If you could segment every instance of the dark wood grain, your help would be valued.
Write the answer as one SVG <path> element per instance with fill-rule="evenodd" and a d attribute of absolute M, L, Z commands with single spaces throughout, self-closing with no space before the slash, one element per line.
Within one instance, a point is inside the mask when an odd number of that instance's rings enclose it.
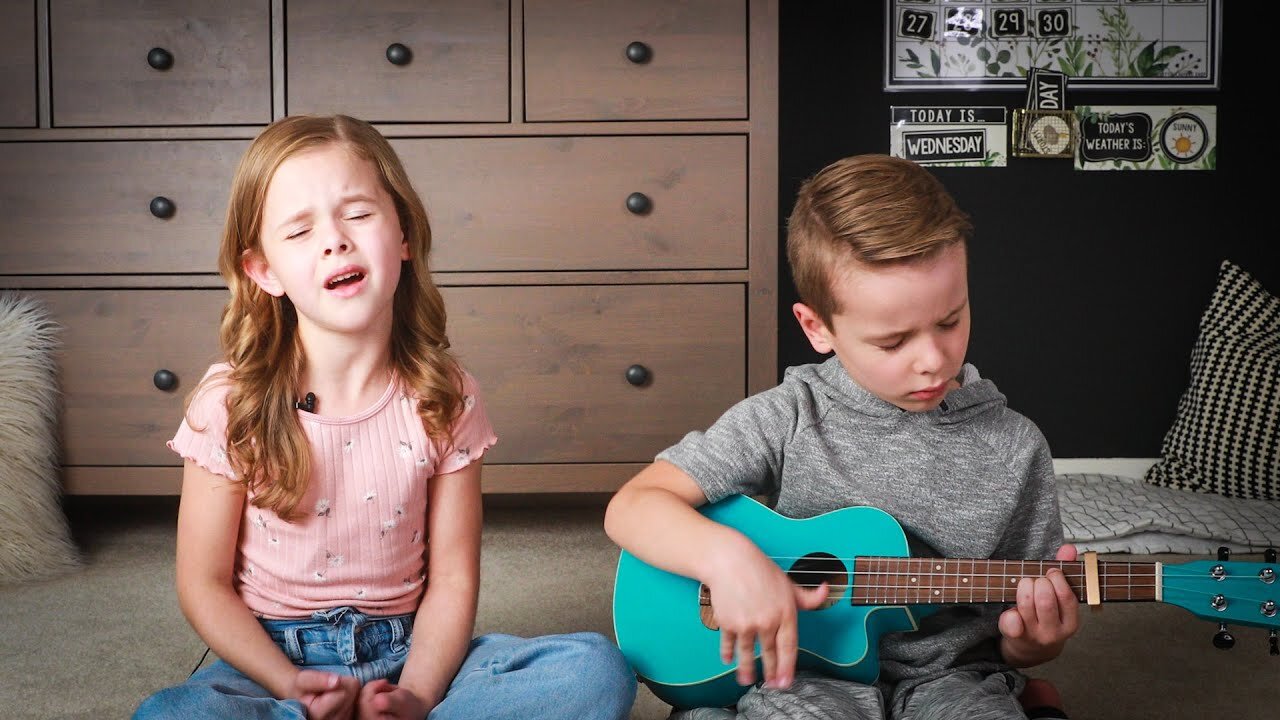
<path fill-rule="evenodd" d="M 50 33 L 52 68 L 52 117 L 54 126 L 142 126 L 265 123 L 271 121 L 270 22 L 268 3 L 257 0 L 222 0 L 215 4 L 200 0 L 169 0 L 161 4 L 133 0 L 50 0 Z M 172 68 L 162 71 L 151 68 L 146 59 L 151 48 L 163 48 L 175 56 Z"/>
<path fill-rule="evenodd" d="M 528 121 L 659 119 L 718 119 L 747 117 L 747 4 L 742 0 L 709 0 L 693 3 L 670 0 L 635 2 L 628 0 L 530 0 L 525 3 L 525 114 Z M 640 65 L 626 58 L 627 45 L 639 41 L 652 48 L 652 59 Z"/>
<path fill-rule="evenodd" d="M 500 122 L 509 119 L 508 73 L 509 69 L 509 6 L 505 0 L 450 0 L 425 3 L 418 0 L 312 0 L 289 4 L 286 31 L 287 113 L 345 113 L 373 122 Z M 410 49 L 413 59 L 406 65 L 394 65 L 386 58 L 387 47 L 396 42 Z"/>
<path fill-rule="evenodd" d="M 36 20 L 34 0 L 10 0 L 0 4 L 0 127 L 32 127 L 37 124 L 36 67 Z"/>

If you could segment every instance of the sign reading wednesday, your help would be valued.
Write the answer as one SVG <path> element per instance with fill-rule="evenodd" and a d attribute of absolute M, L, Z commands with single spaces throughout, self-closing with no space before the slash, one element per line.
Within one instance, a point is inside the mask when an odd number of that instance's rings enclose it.
<path fill-rule="evenodd" d="M 1002 167 L 1006 165 L 1007 151 L 1007 111 L 1005 107 L 982 106 L 959 106 L 949 107 L 936 106 L 932 107 L 891 107 L 890 150 L 892 155 L 917 162 L 921 165 L 975 167 Z"/>

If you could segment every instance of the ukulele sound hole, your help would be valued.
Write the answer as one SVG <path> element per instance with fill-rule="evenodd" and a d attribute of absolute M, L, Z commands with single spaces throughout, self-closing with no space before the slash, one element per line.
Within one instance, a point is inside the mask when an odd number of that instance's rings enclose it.
<path fill-rule="evenodd" d="M 787 572 L 788 577 L 796 584 L 805 587 L 815 587 L 824 582 L 828 584 L 829 588 L 827 599 L 815 609 L 823 609 L 833 606 L 846 592 L 849 583 L 848 572 L 843 562 L 834 556 L 827 553 L 813 553 L 800 558 Z"/>
<path fill-rule="evenodd" d="M 849 581 L 847 568 L 837 557 L 826 553 L 814 553 L 801 557 L 787 572 L 788 577 L 797 585 L 815 587 L 824 581 L 829 585 L 829 591 L 827 599 L 815 609 L 819 610 L 834 606 L 840 598 L 846 594 Z M 710 591 L 705 584 L 699 584 L 699 613 L 702 624 L 709 629 L 718 631 L 719 627 L 712 608 Z"/>

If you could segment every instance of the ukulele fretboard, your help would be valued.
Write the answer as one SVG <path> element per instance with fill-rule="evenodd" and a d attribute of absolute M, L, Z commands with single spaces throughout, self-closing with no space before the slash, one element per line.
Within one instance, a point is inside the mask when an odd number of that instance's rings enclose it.
<path fill-rule="evenodd" d="M 1015 602 L 1018 582 L 1025 577 L 1041 577 L 1051 568 L 1061 568 L 1078 599 L 1085 601 L 1085 569 L 1082 561 L 991 560 L 885 557 L 858 557 L 855 561 L 852 603 L 856 605 L 1007 603 Z M 1100 597 L 1103 602 L 1157 601 L 1159 563 L 1099 562 Z"/>

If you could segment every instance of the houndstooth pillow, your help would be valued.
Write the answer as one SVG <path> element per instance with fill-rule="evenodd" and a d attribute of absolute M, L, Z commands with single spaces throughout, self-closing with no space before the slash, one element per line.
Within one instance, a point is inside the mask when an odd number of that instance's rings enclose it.
<path fill-rule="evenodd" d="M 1163 441 L 1162 458 L 1145 473 L 1146 483 L 1234 497 L 1280 500 L 1280 300 L 1266 291 L 1253 277 L 1227 260 L 1220 267 L 1217 287 L 1200 323 L 1200 334 L 1191 354 L 1191 382 L 1179 401 L 1177 415 Z"/>

